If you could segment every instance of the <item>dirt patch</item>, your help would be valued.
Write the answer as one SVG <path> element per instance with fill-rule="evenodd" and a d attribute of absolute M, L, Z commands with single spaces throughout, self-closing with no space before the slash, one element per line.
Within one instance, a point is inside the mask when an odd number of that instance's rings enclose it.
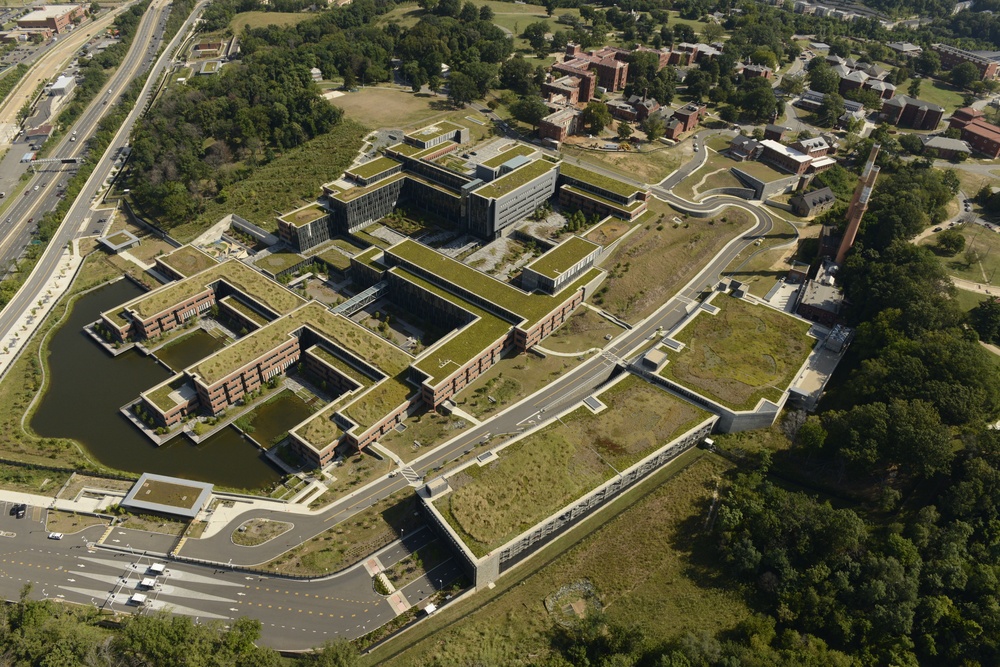
<path fill-rule="evenodd" d="M 236 544 L 242 546 L 257 546 L 265 543 L 287 532 L 293 528 L 293 524 L 289 523 L 260 518 L 255 518 L 241 524 L 232 534 L 232 541 Z"/>

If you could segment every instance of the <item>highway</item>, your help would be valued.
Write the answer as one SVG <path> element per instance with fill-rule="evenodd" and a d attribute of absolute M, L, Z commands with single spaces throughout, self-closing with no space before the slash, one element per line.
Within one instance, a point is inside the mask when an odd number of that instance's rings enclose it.
<path fill-rule="evenodd" d="M 464 430 L 461 435 L 411 463 L 410 467 L 423 478 L 436 468 L 502 434 L 512 434 L 554 418 L 592 393 L 610 377 L 617 363 L 659 331 L 668 332 L 685 317 L 687 307 L 707 285 L 715 283 L 724 269 L 755 239 L 768 233 L 773 225 L 773 217 L 762 207 L 747 206 L 744 200 L 726 196 L 712 197 L 699 204 L 691 204 L 658 187 L 652 191 L 661 198 L 684 207 L 688 210 L 709 211 L 728 205 L 740 206 L 754 217 L 755 225 L 733 240 L 682 289 L 652 315 L 611 341 L 601 353 L 584 362 L 531 396 L 478 426 Z M 252 518 L 281 519 L 289 515 L 278 511 L 256 510 L 244 513 L 216 535 L 186 542 L 181 551 L 181 556 L 222 563 L 231 562 L 242 565 L 259 565 L 269 561 L 307 539 L 323 532 L 409 485 L 404 476 L 387 477 L 368 487 L 362 496 L 345 498 L 318 515 L 296 516 L 296 534 L 276 538 L 258 547 L 233 550 L 230 536 L 239 524 Z"/>
<path fill-rule="evenodd" d="M 64 248 L 76 237 L 99 234 L 102 230 L 99 221 L 95 222 L 92 206 L 98 193 L 111 173 L 114 163 L 111 157 L 125 144 L 159 77 L 169 67 L 171 50 L 187 33 L 205 3 L 199 3 L 168 47 L 152 66 L 152 71 L 133 109 L 103 156 L 90 155 L 87 159 L 97 161 L 95 169 L 75 201 L 31 274 L 14 297 L 0 313 L 0 339 L 6 340 L 15 328 L 18 318 L 38 300 L 45 285 L 56 270 Z M 169 7 L 169 0 L 156 0 L 143 16 L 129 52 L 107 85 L 88 107 L 73 129 L 77 131 L 78 141 L 72 143 L 67 135 L 51 154 L 55 157 L 76 157 L 83 153 L 85 141 L 94 131 L 103 116 L 119 98 L 134 78 L 149 69 L 155 55 L 159 49 Z M 9 208 L 0 224 L 0 263 L 17 257 L 30 236 L 29 218 L 37 218 L 54 207 L 59 183 L 67 181 L 66 174 L 41 173 L 33 177 L 24 194 Z"/>

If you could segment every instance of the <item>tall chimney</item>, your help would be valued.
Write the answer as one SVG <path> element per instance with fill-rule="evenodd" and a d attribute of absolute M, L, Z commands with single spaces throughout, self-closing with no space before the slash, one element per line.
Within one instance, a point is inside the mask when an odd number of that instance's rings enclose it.
<path fill-rule="evenodd" d="M 848 251 L 853 245 L 862 219 L 867 209 L 870 196 L 880 170 L 880 168 L 874 164 L 880 149 L 880 144 L 874 143 L 864 169 L 860 177 L 847 212 L 847 226 L 835 260 L 837 264 L 842 264 Z"/>

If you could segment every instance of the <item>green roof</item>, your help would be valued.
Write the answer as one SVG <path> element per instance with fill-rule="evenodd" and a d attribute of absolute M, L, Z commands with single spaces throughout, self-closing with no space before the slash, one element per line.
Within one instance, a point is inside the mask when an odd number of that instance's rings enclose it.
<path fill-rule="evenodd" d="M 374 380 L 372 380 L 354 368 L 342 359 L 331 353 L 324 348 L 318 345 L 312 345 L 306 352 L 315 356 L 364 388 L 372 385 Z"/>
<path fill-rule="evenodd" d="M 340 411 L 344 416 L 357 424 L 357 430 L 362 432 L 366 430 L 392 410 L 405 402 L 408 397 L 416 393 L 417 389 L 405 381 L 407 372 L 403 372 L 381 382 L 362 394 Z"/>
<path fill-rule="evenodd" d="M 281 220 L 290 224 L 296 227 L 300 227 L 310 223 L 328 214 L 328 211 L 317 203 L 313 203 L 300 208 L 280 216 Z"/>
<path fill-rule="evenodd" d="M 388 375 L 393 377 L 407 368 L 412 358 L 400 349 L 361 326 L 344 317 L 334 314 L 317 302 L 310 303 L 248 335 L 229 346 L 202 360 L 187 370 L 201 377 L 205 384 L 211 385 L 233 372 L 249 364 L 277 347 L 296 331 L 307 325 L 334 344 L 339 346 Z"/>
<path fill-rule="evenodd" d="M 563 185 L 561 189 L 571 192 L 613 208 L 630 213 L 647 203 L 641 200 L 634 200 L 631 204 L 625 205 L 619 202 L 605 198 L 588 191 L 569 185 Z"/>
<path fill-rule="evenodd" d="M 240 313 L 259 326 L 262 326 L 268 323 L 268 320 L 247 305 L 230 295 L 223 298 L 221 302 L 232 308 L 234 310 Z"/>
<path fill-rule="evenodd" d="M 400 172 L 367 186 L 359 186 L 346 189 L 339 193 L 334 194 L 333 198 L 346 203 L 365 194 L 386 186 L 399 180 L 406 176 L 404 173 Z"/>
<path fill-rule="evenodd" d="M 408 157 L 414 157 L 416 154 L 428 149 L 423 149 L 414 145 L 405 143 L 399 143 L 388 147 L 387 150 L 390 151 L 395 152 Z"/>
<path fill-rule="evenodd" d="M 407 239 L 395 245 L 387 251 L 423 269 L 449 283 L 483 298 L 510 312 L 523 317 L 528 327 L 549 313 L 567 298 L 561 294 L 569 294 L 596 277 L 600 270 L 592 269 L 579 279 L 563 289 L 556 295 L 530 294 L 498 280 L 412 240 Z"/>
<path fill-rule="evenodd" d="M 143 394 L 147 399 L 157 407 L 165 412 L 171 410 L 179 403 L 169 396 L 189 381 L 188 378 L 183 374 L 178 374 Z"/>
<path fill-rule="evenodd" d="M 216 265 L 217 261 L 206 253 L 190 245 L 185 245 L 157 259 L 184 277 L 190 276 Z"/>
<path fill-rule="evenodd" d="M 317 450 L 321 450 L 340 437 L 342 431 L 332 417 L 335 412 L 354 398 L 354 393 L 335 400 L 302 423 L 292 429 L 295 434 Z"/>
<path fill-rule="evenodd" d="M 518 143 L 513 145 L 494 157 L 482 162 L 485 167 L 496 168 L 513 158 L 519 156 L 527 156 L 535 153 L 536 149 L 527 145 Z"/>
<path fill-rule="evenodd" d="M 400 267 L 396 267 L 390 270 L 398 276 L 467 310 L 478 319 L 452 335 L 441 344 L 424 353 L 415 367 L 429 376 L 429 382 L 433 386 L 445 378 L 510 331 L 512 325 L 479 307 L 436 286 Z"/>
<path fill-rule="evenodd" d="M 498 198 L 513 191 L 531 181 L 556 168 L 555 164 L 542 160 L 535 160 L 516 169 L 475 190 L 475 194 L 487 198 Z"/>
<path fill-rule="evenodd" d="M 401 166 L 401 163 L 388 157 L 383 156 L 358 166 L 348 169 L 345 173 L 364 179 L 368 179 L 394 168 Z"/>
<path fill-rule="evenodd" d="M 119 232 L 108 237 L 107 236 L 107 241 L 113 245 L 117 246 L 127 242 L 132 238 L 130 235 L 123 231 L 124 232 Z"/>
<path fill-rule="evenodd" d="M 444 134 L 451 134 L 464 128 L 454 123 L 447 121 L 443 121 L 407 134 L 406 136 L 412 139 L 424 142 L 430 141 Z"/>
<path fill-rule="evenodd" d="M 276 252 L 268 255 L 255 261 L 255 265 L 259 268 L 276 275 L 305 261 L 305 257 L 299 254 L 292 252 Z"/>
<path fill-rule="evenodd" d="M 781 172 L 761 162 L 749 161 L 742 162 L 732 168 L 743 172 L 751 176 L 764 182 L 769 182 L 780 179 L 787 178 L 794 175 Z"/>
<path fill-rule="evenodd" d="M 459 145 L 452 141 L 446 141 L 431 147 L 422 148 L 409 144 L 402 143 L 391 146 L 387 150 L 415 160 L 419 160 L 433 153 L 443 151 L 447 152 L 448 147 L 453 147 Z"/>
<path fill-rule="evenodd" d="M 362 264 L 377 270 L 384 270 L 385 267 L 374 259 L 375 257 L 380 255 L 384 252 L 383 248 L 376 246 L 372 246 L 372 247 L 354 256 L 353 259 Z"/>
<path fill-rule="evenodd" d="M 166 285 L 125 304 L 124 307 L 134 310 L 142 319 L 148 319 L 168 309 L 205 290 L 209 286 L 221 280 L 225 281 L 279 314 L 288 313 L 303 304 L 303 300 L 282 286 L 236 260 L 229 260 L 185 279 Z"/>
<path fill-rule="evenodd" d="M 331 247 L 315 256 L 324 261 L 341 271 L 347 270 L 350 266 L 350 257 L 336 248 Z"/>
<path fill-rule="evenodd" d="M 644 189 L 611 177 L 606 176 L 564 161 L 560 167 L 560 174 L 625 197 L 628 197 Z"/>
<path fill-rule="evenodd" d="M 556 279 L 564 272 L 595 251 L 601 249 L 600 245 L 575 235 L 544 254 L 529 264 L 525 268 L 552 279 Z"/>

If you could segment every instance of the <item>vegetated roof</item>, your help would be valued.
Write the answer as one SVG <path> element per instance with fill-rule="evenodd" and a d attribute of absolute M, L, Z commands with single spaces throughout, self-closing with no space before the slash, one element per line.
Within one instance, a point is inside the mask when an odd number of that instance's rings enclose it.
<path fill-rule="evenodd" d="M 562 303 L 569 295 L 593 279 L 600 273 L 600 269 L 592 269 L 575 282 L 561 289 L 556 295 L 530 294 L 478 271 L 460 262 L 435 251 L 411 239 L 406 239 L 386 251 L 403 259 L 442 279 L 443 283 L 454 286 L 449 292 L 460 295 L 460 290 L 465 290 L 525 319 L 526 326 L 532 325 Z"/>
<path fill-rule="evenodd" d="M 530 263 L 525 268 L 552 279 L 556 278 L 589 255 L 601 249 L 600 245 L 574 235 Z"/>
<path fill-rule="evenodd" d="M 513 158 L 519 156 L 528 156 L 535 153 L 536 149 L 525 144 L 518 143 L 505 149 L 501 153 L 481 163 L 485 166 L 492 168 L 496 168 Z"/>
<path fill-rule="evenodd" d="M 620 180 L 594 172 L 564 161 L 560 166 L 560 174 L 580 181 L 622 196 L 629 197 L 643 189 Z"/>
<path fill-rule="evenodd" d="M 182 373 L 181 373 L 172 377 L 143 394 L 147 399 L 163 411 L 167 411 L 175 407 L 179 403 L 169 396 L 190 380 Z"/>
<path fill-rule="evenodd" d="M 235 310 L 260 326 L 267 324 L 268 320 L 244 303 L 231 295 L 228 295 L 220 301 Z"/>
<path fill-rule="evenodd" d="M 310 223 L 328 214 L 327 210 L 317 203 L 312 203 L 292 211 L 281 216 L 281 220 L 297 227 L 300 227 Z"/>
<path fill-rule="evenodd" d="M 127 232 L 122 231 L 115 234 L 106 238 L 112 244 L 116 246 L 129 242 L 133 237 L 126 233 Z"/>
<path fill-rule="evenodd" d="M 388 185 L 406 177 L 406 174 L 400 172 L 367 186 L 359 186 L 345 189 L 341 192 L 334 194 L 333 198 L 346 203 L 354 199 Z"/>
<path fill-rule="evenodd" d="M 391 146 L 386 150 L 395 152 L 415 160 L 423 159 L 426 156 L 436 152 L 446 152 L 457 145 L 454 141 L 446 141 L 431 147 L 423 148 L 410 144 L 402 143 Z"/>
<path fill-rule="evenodd" d="M 309 354 L 313 355 L 362 387 L 362 388 L 370 386 L 374 381 L 359 371 L 342 359 L 319 345 L 312 345 L 305 351 Z"/>
<path fill-rule="evenodd" d="M 363 179 L 367 179 L 394 168 L 401 166 L 401 163 L 388 157 L 383 156 L 362 164 L 348 169 L 346 173 Z"/>
<path fill-rule="evenodd" d="M 407 370 L 384 380 L 360 395 L 341 410 L 341 414 L 357 424 L 357 428 L 350 430 L 363 432 L 391 411 L 401 405 L 418 390 L 406 381 Z"/>
<path fill-rule="evenodd" d="M 434 285 L 401 267 L 394 267 L 391 272 L 417 286 L 453 303 L 478 318 L 423 354 L 415 367 L 429 376 L 431 385 L 437 384 L 510 331 L 512 327 L 510 323 L 471 303 Z"/>
<path fill-rule="evenodd" d="M 761 162 L 748 161 L 740 163 L 732 168 L 743 172 L 753 177 L 764 182 L 773 181 L 784 178 L 788 178 L 790 174 L 780 172 L 773 168 Z"/>
<path fill-rule="evenodd" d="M 269 254 L 255 261 L 256 266 L 273 274 L 278 274 L 305 261 L 305 257 L 295 252 L 278 252 Z"/>
<path fill-rule="evenodd" d="M 184 277 L 188 277 L 218 264 L 217 260 L 199 249 L 191 245 L 185 245 L 165 255 L 156 258 Z"/>
<path fill-rule="evenodd" d="M 475 194 L 487 198 L 497 198 L 509 193 L 556 168 L 554 164 L 541 160 L 535 160 L 510 172 L 475 190 Z"/>
<path fill-rule="evenodd" d="M 216 282 L 223 280 L 280 314 L 288 313 L 304 303 L 302 299 L 274 281 L 236 260 L 230 260 L 182 280 L 164 286 L 126 303 L 125 307 L 134 310 L 142 319 L 147 319 L 164 311 L 203 291 Z"/>
<path fill-rule="evenodd" d="M 341 271 L 347 270 L 350 266 L 350 257 L 335 247 L 331 247 L 316 255 L 317 258 L 326 262 Z"/>
<path fill-rule="evenodd" d="M 263 356 L 283 343 L 296 331 L 307 326 L 325 338 L 332 344 L 343 348 L 388 375 L 393 377 L 408 366 L 413 357 L 361 326 L 342 316 L 334 314 L 317 302 L 310 303 L 250 334 L 190 367 L 188 371 L 199 376 L 206 385 L 211 385 Z"/>
<path fill-rule="evenodd" d="M 647 203 L 641 200 L 636 200 L 627 205 L 623 204 L 619 202 L 602 197 L 591 192 L 569 185 L 563 185 L 562 189 L 614 208 L 630 213 Z"/>
<path fill-rule="evenodd" d="M 412 139 L 424 142 L 430 141 L 444 134 L 450 134 L 463 129 L 460 125 L 447 121 L 442 121 L 407 134 L 406 136 Z"/>
<path fill-rule="evenodd" d="M 384 251 L 384 249 L 378 246 L 372 246 L 363 252 L 358 254 L 353 257 L 354 260 L 362 264 L 381 271 L 385 269 L 383 265 L 375 260 L 375 257 L 381 256 Z"/>
<path fill-rule="evenodd" d="M 496 461 L 480 467 L 475 465 L 462 469 L 463 484 L 432 502 L 476 557 L 480 557 L 506 544 L 576 499 L 585 495 L 709 418 L 709 413 L 631 375 L 601 394 L 601 400 L 613 408 L 596 415 L 581 407 L 549 425 L 500 450 Z"/>

